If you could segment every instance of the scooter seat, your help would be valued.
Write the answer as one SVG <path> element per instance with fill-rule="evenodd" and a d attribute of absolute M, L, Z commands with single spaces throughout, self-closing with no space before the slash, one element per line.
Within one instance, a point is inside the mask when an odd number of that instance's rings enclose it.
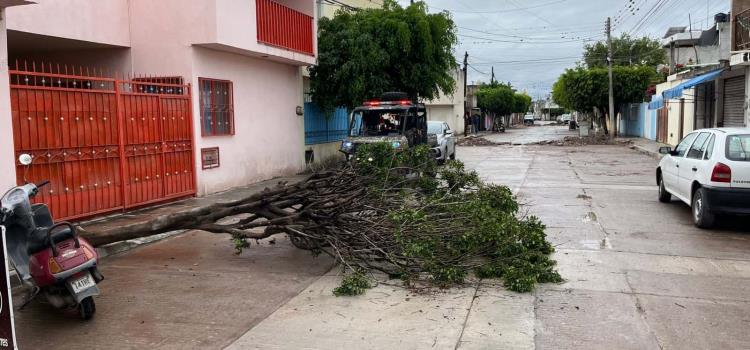
<path fill-rule="evenodd" d="M 30 255 L 40 252 L 51 247 L 48 237 L 48 232 L 49 228 L 45 227 L 35 229 L 31 235 L 27 247 L 27 253 Z M 64 227 L 56 230 L 56 231 L 52 236 L 54 242 L 58 243 L 65 240 L 74 238 L 74 232 L 68 227 Z"/>

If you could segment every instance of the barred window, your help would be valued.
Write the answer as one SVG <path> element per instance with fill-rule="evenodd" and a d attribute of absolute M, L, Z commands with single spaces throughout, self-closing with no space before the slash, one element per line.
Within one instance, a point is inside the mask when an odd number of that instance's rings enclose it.
<path fill-rule="evenodd" d="M 233 96 L 232 82 L 223 80 L 199 78 L 201 124 L 202 136 L 234 135 L 234 130 Z"/>

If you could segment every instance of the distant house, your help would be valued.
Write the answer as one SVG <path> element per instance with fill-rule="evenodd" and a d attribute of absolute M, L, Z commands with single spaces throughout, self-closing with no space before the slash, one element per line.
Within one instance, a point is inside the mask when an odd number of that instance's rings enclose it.
<path fill-rule="evenodd" d="M 748 127 L 747 104 L 747 61 L 743 62 L 743 53 L 748 51 L 736 50 L 742 47 L 741 39 L 743 34 L 750 36 L 750 32 L 737 24 L 739 15 L 734 17 L 724 14 L 717 14 L 715 26 L 707 31 L 689 33 L 682 27 L 673 28 L 668 31 L 663 43 L 677 72 L 668 77 L 667 82 L 657 85 L 656 92 L 646 111 L 641 110 L 645 117 L 634 116 L 631 120 L 645 123 L 642 127 L 628 127 L 632 130 L 642 130 L 643 134 L 665 143 L 675 145 L 686 135 L 693 130 L 712 127 Z M 738 36 L 737 32 L 738 28 L 743 28 Z"/>
<path fill-rule="evenodd" d="M 716 24 L 707 30 L 696 30 L 690 31 L 688 27 L 671 27 L 665 34 L 661 41 L 673 72 L 685 67 L 717 64 L 721 60 L 729 60 L 730 34 L 730 25 L 727 15 L 723 14 L 716 15 Z"/>
<path fill-rule="evenodd" d="M 432 100 L 424 101 L 428 114 L 428 119 L 432 121 L 443 121 L 448 123 L 452 130 L 458 133 L 464 133 L 464 111 L 465 101 L 463 93 L 463 71 L 457 68 L 452 71 L 452 75 L 454 79 L 454 93 L 449 95 L 441 92 L 437 98 Z"/>

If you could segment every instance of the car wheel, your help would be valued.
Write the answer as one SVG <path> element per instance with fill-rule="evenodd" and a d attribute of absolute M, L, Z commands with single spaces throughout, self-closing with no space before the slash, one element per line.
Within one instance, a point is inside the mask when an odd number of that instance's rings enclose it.
<path fill-rule="evenodd" d="M 715 215 L 708 210 L 708 206 L 706 201 L 705 190 L 704 188 L 699 188 L 693 196 L 692 203 L 692 208 L 694 223 L 697 227 L 706 229 L 713 227 L 715 220 Z"/>
<path fill-rule="evenodd" d="M 665 188 L 663 178 L 659 177 L 659 186 L 658 195 L 659 201 L 663 203 L 667 203 L 671 202 L 672 196 Z"/>

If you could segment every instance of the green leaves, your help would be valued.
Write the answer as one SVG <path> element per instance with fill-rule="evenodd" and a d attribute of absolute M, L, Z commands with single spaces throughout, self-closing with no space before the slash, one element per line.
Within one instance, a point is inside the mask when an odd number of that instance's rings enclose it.
<path fill-rule="evenodd" d="M 344 277 L 340 286 L 335 288 L 332 293 L 336 296 L 352 296 L 359 295 L 363 294 L 366 290 L 372 288 L 372 286 L 364 271 L 360 269 L 357 269 Z"/>
<path fill-rule="evenodd" d="M 659 41 L 645 37 L 634 39 L 627 34 L 623 33 L 621 37 L 612 39 L 612 43 L 614 62 L 614 66 L 647 66 L 656 69 L 657 65 L 666 63 L 666 53 Z M 584 59 L 587 67 L 592 68 L 606 68 L 608 63 L 606 59 L 607 57 L 608 47 L 606 41 L 599 41 L 599 42 L 585 46 Z"/>
<path fill-rule="evenodd" d="M 322 18 L 319 23 L 318 44 L 318 63 L 310 68 L 311 86 L 313 101 L 324 110 L 330 111 L 339 106 L 351 108 L 389 91 L 404 91 L 414 98 L 436 99 L 440 90 L 447 94 L 453 94 L 454 82 L 451 72 L 456 66 L 452 48 L 457 42 L 455 25 L 448 13 L 427 14 L 425 3 L 418 2 L 405 8 L 390 0 L 384 0 L 383 8 L 352 11 L 341 9 L 333 19 Z"/>
<path fill-rule="evenodd" d="M 478 106 L 484 110 L 503 116 L 513 113 L 524 113 L 528 111 L 532 101 L 531 97 L 525 94 L 520 93 L 516 93 L 510 85 L 494 83 L 489 85 L 485 85 L 481 87 L 477 94 Z"/>
<path fill-rule="evenodd" d="M 508 289 L 520 292 L 532 291 L 537 283 L 558 282 L 562 280 L 554 268 L 556 262 L 548 257 L 554 250 L 546 238 L 544 223 L 534 216 L 524 217 L 519 215 L 519 204 L 509 187 L 484 184 L 476 172 L 469 170 L 460 161 L 448 161 L 444 167 L 437 167 L 428 147 L 422 146 L 399 151 L 394 149 L 387 143 L 360 145 L 352 165 L 356 176 L 367 179 L 367 198 L 361 198 L 369 203 L 367 211 L 383 213 L 369 219 L 374 225 L 367 228 L 358 227 L 352 232 L 356 238 L 360 229 L 366 232 L 378 232 L 368 236 L 362 251 L 385 251 L 385 256 L 374 261 L 348 261 L 346 265 L 367 266 L 401 278 L 408 284 L 420 282 L 443 288 L 462 284 L 471 272 L 480 278 L 501 278 Z M 338 295 L 354 295 L 362 293 L 368 284 L 363 283 L 364 271 L 354 271 L 334 293 Z"/>
<path fill-rule="evenodd" d="M 606 110 L 608 103 L 609 80 L 607 68 L 598 68 L 588 69 L 579 67 L 579 68 L 566 70 L 554 85 L 552 95 L 555 102 L 565 108 L 585 112 L 591 111 L 594 107 Z M 618 108 L 621 104 L 643 102 L 648 88 L 658 77 L 654 68 L 643 66 L 619 66 L 613 68 L 613 85 L 615 104 Z"/>

